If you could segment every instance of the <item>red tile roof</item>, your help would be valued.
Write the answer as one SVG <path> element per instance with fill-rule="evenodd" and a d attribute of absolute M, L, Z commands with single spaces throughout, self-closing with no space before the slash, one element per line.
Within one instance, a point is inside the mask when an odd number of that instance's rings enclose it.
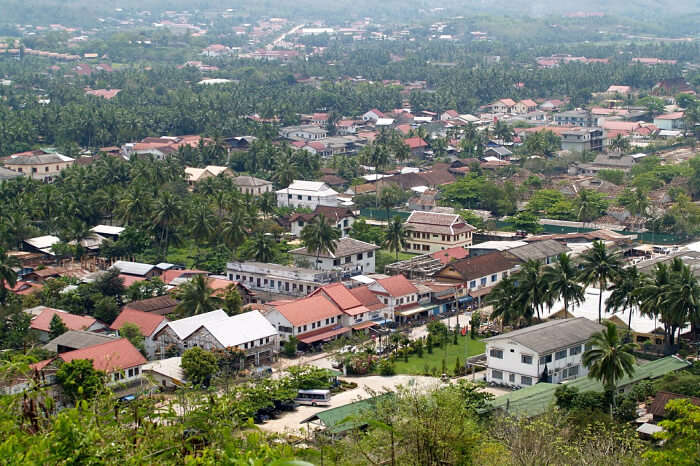
<path fill-rule="evenodd" d="M 371 291 L 368 286 L 359 286 L 361 287 L 356 287 L 349 290 L 352 295 L 368 309 L 372 311 L 384 308 L 386 306 L 381 302 L 379 300 L 376 294 Z"/>
<path fill-rule="evenodd" d="M 671 120 L 682 119 L 684 116 L 684 112 L 672 112 L 674 113 L 670 113 L 657 116 L 654 118 L 661 120 Z"/>
<path fill-rule="evenodd" d="M 340 309 L 345 313 L 352 316 L 364 313 L 370 311 L 341 283 L 333 283 L 335 284 L 326 285 L 316 290 L 308 296 L 324 294 Z"/>
<path fill-rule="evenodd" d="M 404 140 L 404 142 L 411 150 L 426 147 L 429 145 L 421 138 L 419 137 L 411 137 L 413 138 L 408 138 Z"/>
<path fill-rule="evenodd" d="M 124 286 L 128 288 L 130 286 L 135 283 L 146 280 L 146 278 L 123 274 L 119 274 L 119 279 L 120 277 L 123 281 Z"/>
<path fill-rule="evenodd" d="M 294 326 L 298 326 L 332 317 L 336 317 L 342 315 L 341 310 L 328 298 L 322 295 L 317 295 L 300 299 L 287 303 L 276 305 L 275 308 L 281 314 Z"/>
<path fill-rule="evenodd" d="M 386 290 L 389 295 L 393 297 L 399 297 L 419 292 L 417 289 L 404 275 L 396 275 L 391 277 L 378 280 L 377 283 Z"/>
<path fill-rule="evenodd" d="M 457 247 L 450 248 L 432 253 L 431 256 L 436 259 L 440 260 L 441 263 L 446 264 L 453 260 L 462 259 L 469 256 L 469 251 L 462 247 L 457 246 Z"/>
<path fill-rule="evenodd" d="M 95 318 L 87 316 L 82 316 L 51 308 L 46 308 L 36 317 L 31 322 L 30 327 L 35 330 L 49 332 L 50 330 L 50 323 L 54 315 L 58 315 L 69 330 L 81 330 L 86 329 L 98 322 Z"/>
<path fill-rule="evenodd" d="M 160 323 L 168 320 L 161 315 L 130 309 L 124 309 L 110 327 L 113 330 L 120 330 L 125 323 L 129 322 L 138 326 L 143 336 L 151 336 L 155 331 Z"/>
<path fill-rule="evenodd" d="M 206 271 L 194 269 L 188 269 L 184 270 L 165 270 L 161 276 L 161 280 L 165 283 L 168 284 L 174 280 L 183 276 L 190 277 L 197 275 L 208 274 L 208 272 Z"/>
<path fill-rule="evenodd" d="M 126 369 L 144 364 L 148 361 L 125 337 L 117 340 L 72 351 L 60 354 L 59 356 L 63 361 L 68 362 L 79 359 L 93 360 L 93 367 L 97 370 L 103 371 L 108 373 Z"/>

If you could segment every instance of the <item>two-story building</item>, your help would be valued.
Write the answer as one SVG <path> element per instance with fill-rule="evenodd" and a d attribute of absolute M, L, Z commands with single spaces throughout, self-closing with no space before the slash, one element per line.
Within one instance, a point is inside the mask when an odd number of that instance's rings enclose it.
<path fill-rule="evenodd" d="M 685 129 L 685 113 L 681 111 L 682 112 L 676 112 L 659 115 L 654 118 L 654 125 L 661 130 L 681 130 Z"/>
<path fill-rule="evenodd" d="M 246 175 L 241 175 L 233 178 L 233 183 L 243 195 L 250 195 L 256 197 L 263 195 L 264 193 L 273 191 L 273 183 L 269 181 Z"/>
<path fill-rule="evenodd" d="M 492 104 L 491 105 L 491 109 L 493 113 L 512 113 L 516 103 L 513 99 L 507 98 L 505 99 L 501 99 Z"/>
<path fill-rule="evenodd" d="M 168 353 L 180 353 L 189 348 L 198 347 L 208 350 L 231 348 L 236 348 L 246 353 L 246 362 L 258 365 L 263 361 L 272 361 L 279 350 L 279 338 L 277 330 L 271 326 L 270 322 L 257 311 L 251 311 L 229 317 L 222 309 L 170 322 L 156 332 L 154 337 L 158 355 L 162 357 Z"/>
<path fill-rule="evenodd" d="M 580 109 L 556 113 L 553 118 L 555 124 L 561 126 L 569 126 L 588 127 L 592 126 L 592 119 L 591 115 L 588 111 Z"/>
<path fill-rule="evenodd" d="M 546 322 L 485 339 L 486 347 L 487 369 L 486 378 L 488 382 L 502 383 L 521 387 L 533 385 L 541 381 L 556 383 L 587 375 L 588 371 L 581 361 L 582 356 L 588 347 L 591 336 L 604 328 L 600 325 L 586 318 L 580 317 Z"/>
<path fill-rule="evenodd" d="M 378 300 L 386 306 L 386 314 L 390 316 L 393 321 L 398 313 L 406 318 L 419 310 L 421 306 L 420 299 L 420 294 L 418 288 L 403 275 L 398 274 L 390 277 L 377 280 L 373 283 L 369 284 L 368 289 L 377 295 Z"/>
<path fill-rule="evenodd" d="M 326 285 L 313 292 L 310 296 L 322 295 L 330 300 L 342 311 L 341 324 L 345 327 L 352 327 L 371 320 L 372 313 L 346 286 L 341 283 L 335 283 L 330 285 Z"/>
<path fill-rule="evenodd" d="M 300 297 L 307 295 L 323 285 L 335 282 L 341 279 L 340 273 L 335 271 L 321 270 L 276 264 L 249 261 L 245 262 L 233 262 L 227 263 L 227 275 L 230 280 L 235 280 L 253 290 L 265 301 L 279 296 Z"/>
<path fill-rule="evenodd" d="M 406 221 L 405 227 L 409 231 L 405 251 L 417 253 L 430 253 L 454 247 L 469 247 L 472 243 L 472 233 L 476 229 L 471 225 L 465 222 L 459 215 L 433 212 L 413 211 Z"/>
<path fill-rule="evenodd" d="M 346 273 L 375 273 L 375 251 L 380 248 L 373 244 L 368 243 L 349 237 L 341 237 L 335 244 L 335 251 L 326 250 L 321 252 L 311 251 L 304 247 L 291 250 L 289 253 L 294 259 L 297 264 L 310 263 L 313 267 L 317 269 L 330 271 L 335 270 L 341 270 Z"/>
<path fill-rule="evenodd" d="M 292 126 L 281 128 L 279 134 L 285 138 L 295 140 L 312 141 L 324 139 L 328 137 L 328 133 L 326 129 L 313 125 L 302 125 L 298 126 Z"/>
<path fill-rule="evenodd" d="M 326 295 L 321 294 L 290 301 L 273 302 L 264 306 L 263 315 L 279 333 L 281 342 L 287 341 L 291 336 L 296 337 L 302 344 L 311 345 L 318 342 L 331 340 L 341 335 L 351 332 L 351 328 L 342 326 L 343 313 Z"/>
<path fill-rule="evenodd" d="M 437 281 L 464 283 L 463 291 L 474 299 L 480 299 L 491 291 L 495 285 L 505 278 L 519 270 L 522 261 L 516 257 L 507 255 L 503 252 L 496 252 L 474 257 L 468 257 L 450 262 L 433 276 Z"/>
<path fill-rule="evenodd" d="M 90 316 L 82 316 L 70 313 L 66 311 L 50 308 L 43 306 L 36 306 L 38 307 L 27 309 L 24 311 L 31 316 L 30 328 L 40 342 L 46 343 L 50 340 L 51 326 L 52 319 L 56 316 L 60 319 L 68 330 L 81 330 L 93 332 L 98 332 L 106 329 L 106 324 Z"/>
<path fill-rule="evenodd" d="M 580 127 L 573 128 L 560 132 L 562 150 L 567 150 L 580 153 L 586 151 L 594 151 L 599 152 L 603 150 L 605 140 L 603 130 L 596 127 Z"/>
<path fill-rule="evenodd" d="M 56 153 L 51 153 L 41 150 L 35 150 L 11 155 L 2 159 L 5 168 L 24 175 L 33 179 L 48 183 L 53 182 L 61 171 L 73 165 L 75 159 Z"/>
<path fill-rule="evenodd" d="M 334 207 L 338 206 L 338 193 L 323 182 L 298 180 L 294 180 L 293 183 L 286 188 L 276 191 L 277 203 L 278 207 L 292 207 L 294 208 L 303 207 L 314 210 L 318 205 Z"/>
<path fill-rule="evenodd" d="M 291 234 L 297 237 L 299 237 L 304 227 L 320 215 L 324 215 L 328 222 L 336 227 L 340 232 L 342 237 L 348 237 L 356 218 L 354 212 L 349 207 L 339 207 L 317 206 L 314 212 L 306 214 L 300 213 L 294 214 L 289 218 Z"/>

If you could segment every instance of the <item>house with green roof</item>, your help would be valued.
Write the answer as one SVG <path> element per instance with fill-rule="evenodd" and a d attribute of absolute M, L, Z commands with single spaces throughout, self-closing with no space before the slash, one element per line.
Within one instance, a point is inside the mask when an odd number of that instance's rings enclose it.
<path fill-rule="evenodd" d="M 491 403 L 491 407 L 519 416 L 525 416 L 530 417 L 542 414 L 556 403 L 555 392 L 559 384 L 545 383 L 539 383 L 532 386 L 518 390 L 496 398 Z M 643 380 L 650 380 L 660 378 L 668 373 L 690 367 L 690 363 L 676 356 L 668 356 L 648 363 L 635 365 L 635 371 L 631 377 L 625 376 L 618 384 L 618 390 L 623 392 L 628 390 L 635 384 Z M 605 389 L 598 380 L 588 377 L 582 377 L 566 383 L 568 387 L 575 387 L 580 392 L 592 391 L 601 392 Z"/>
<path fill-rule="evenodd" d="M 391 397 L 393 393 L 386 393 L 380 395 L 322 411 L 319 412 L 301 421 L 301 424 L 307 424 L 307 429 L 310 429 L 312 424 L 318 430 L 322 430 L 329 433 L 333 436 L 342 434 L 353 429 L 364 427 L 366 424 L 362 419 L 362 414 L 366 412 L 375 410 L 378 403 Z"/>

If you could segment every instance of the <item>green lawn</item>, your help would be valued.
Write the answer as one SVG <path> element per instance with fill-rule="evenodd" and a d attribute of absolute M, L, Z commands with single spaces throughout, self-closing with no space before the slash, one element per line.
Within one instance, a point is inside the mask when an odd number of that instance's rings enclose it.
<path fill-rule="evenodd" d="M 483 353 L 485 349 L 485 344 L 480 340 L 474 340 L 467 336 L 458 335 L 458 345 L 452 343 L 452 336 L 443 349 L 438 346 L 433 348 L 433 353 L 431 354 L 424 350 L 422 359 L 415 354 L 410 354 L 406 363 L 402 357 L 397 357 L 395 364 L 395 370 L 397 374 L 420 375 L 431 374 L 434 367 L 438 376 L 442 374 L 442 360 L 445 359 L 446 374 L 453 374 L 457 357 L 459 357 L 460 363 L 463 367 L 466 358 Z"/>

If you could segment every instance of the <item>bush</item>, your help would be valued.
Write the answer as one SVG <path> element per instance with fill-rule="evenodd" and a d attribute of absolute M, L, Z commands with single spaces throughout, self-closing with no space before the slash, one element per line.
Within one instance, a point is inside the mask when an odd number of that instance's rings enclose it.
<path fill-rule="evenodd" d="M 393 364 L 388 360 L 384 359 L 385 360 L 381 360 L 378 364 L 379 374 L 382 376 L 390 376 L 395 375 L 395 368 Z"/>
<path fill-rule="evenodd" d="M 283 346 L 283 351 L 284 355 L 291 358 L 296 356 L 297 349 L 298 345 L 298 340 L 295 336 L 290 336 L 289 340 L 286 341 Z"/>
<path fill-rule="evenodd" d="M 210 352 L 198 347 L 194 347 L 185 351 L 182 357 L 181 366 L 188 381 L 195 385 L 208 386 L 211 380 L 212 376 L 218 372 L 218 366 L 216 356 Z"/>

